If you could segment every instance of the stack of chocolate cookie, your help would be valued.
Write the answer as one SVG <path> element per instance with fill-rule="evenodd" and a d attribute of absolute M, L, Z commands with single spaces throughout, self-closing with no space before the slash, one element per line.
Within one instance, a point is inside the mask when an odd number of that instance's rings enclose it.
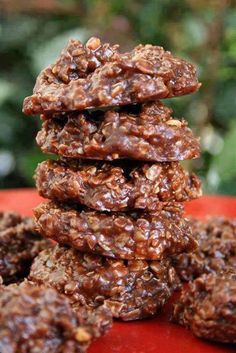
<path fill-rule="evenodd" d="M 191 251 L 197 246 L 185 217 L 182 202 L 198 197 L 201 193 L 200 183 L 196 175 L 190 175 L 184 170 L 179 161 L 198 157 L 200 152 L 199 144 L 184 120 L 180 121 L 172 117 L 172 111 L 161 103 L 158 99 L 174 97 L 194 92 L 199 88 L 195 67 L 160 47 L 149 45 L 139 45 L 128 53 L 120 53 L 118 45 L 102 44 L 98 38 L 92 38 L 84 45 L 76 40 L 70 41 L 55 64 L 42 71 L 39 76 L 32 96 L 24 100 L 24 112 L 28 114 L 41 114 L 43 124 L 36 140 L 43 152 L 59 155 L 59 160 L 41 162 L 36 171 L 36 184 L 40 195 L 51 200 L 35 208 L 35 216 L 38 228 L 43 235 L 58 242 L 54 248 L 43 251 L 36 259 L 31 270 L 30 279 L 50 286 L 67 295 L 75 308 L 81 305 L 98 306 L 103 303 L 112 309 L 113 316 L 125 320 L 132 320 L 154 315 L 165 303 L 179 283 L 170 258 L 183 252 Z"/>

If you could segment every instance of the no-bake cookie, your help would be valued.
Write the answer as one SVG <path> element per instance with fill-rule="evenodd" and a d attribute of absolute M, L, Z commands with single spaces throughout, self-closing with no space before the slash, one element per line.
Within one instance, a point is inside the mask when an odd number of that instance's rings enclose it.
<path fill-rule="evenodd" d="M 174 269 L 168 260 L 150 262 L 138 260 L 128 261 L 114 259 L 110 259 L 101 256 L 88 254 L 83 254 L 74 249 L 56 245 L 54 248 L 41 252 L 35 260 L 32 266 L 29 278 L 37 284 L 45 284 L 56 289 L 68 297 L 72 306 L 76 310 L 77 306 L 86 305 L 95 308 L 102 304 L 111 309 L 113 316 L 125 320 L 131 320 L 149 317 L 157 313 L 164 305 L 179 284 L 179 280 Z"/>
<path fill-rule="evenodd" d="M 165 202 L 176 201 L 180 202 L 190 200 L 201 196 L 201 183 L 195 174 L 189 175 L 178 162 L 147 164 L 128 161 L 123 161 L 116 163 L 93 162 L 89 163 L 76 160 L 58 161 L 45 161 L 38 165 L 35 175 L 36 185 L 40 195 L 46 198 L 63 202 L 81 204 L 98 211 L 122 211 L 130 209 L 142 209 L 152 211 L 158 209 L 160 202 Z"/>
<path fill-rule="evenodd" d="M 5 284 L 12 282 L 19 281 L 28 274 L 32 261 L 39 252 L 49 246 L 50 243 L 39 234 L 36 230 L 32 219 L 27 217 L 23 217 L 13 212 L 0 212 L 0 275 L 2 277 Z"/>
<path fill-rule="evenodd" d="M 214 272 L 218 273 L 228 267 L 236 268 L 236 219 L 228 219 L 224 217 L 211 217 L 204 221 L 194 219 L 190 219 L 190 222 L 194 238 L 197 240 L 199 245 L 195 251 L 191 253 L 183 253 L 173 258 L 175 268 L 179 275 L 183 281 L 189 281 L 199 276 L 204 273 L 209 273 Z"/>
<path fill-rule="evenodd" d="M 93 253 L 119 259 L 135 259 L 158 260 L 171 255 L 194 250 L 197 244 L 191 234 L 191 229 L 183 214 L 183 206 L 178 203 L 159 203 L 159 210 L 151 213 L 146 213 L 133 211 L 128 213 L 105 213 L 88 210 L 76 210 L 76 208 L 50 202 L 39 205 L 34 211 L 38 230 L 45 236 L 61 244 L 73 247 L 83 252 Z"/>
<path fill-rule="evenodd" d="M 12 285 L 0 288 L 0 353 L 36 353 L 40 352 L 45 353 L 82 353 L 86 351 L 93 338 L 98 337 L 105 333 L 111 326 L 111 322 L 112 318 L 109 309 L 102 307 L 93 311 L 88 310 L 84 307 L 78 308 L 76 312 L 73 311 L 67 298 L 51 288 L 41 287 L 35 287 L 32 283 L 24 282 L 20 286 Z"/>
<path fill-rule="evenodd" d="M 139 45 L 130 52 L 126 53 L 120 53 L 117 45 L 102 44 L 98 38 L 91 38 L 84 46 L 79 40 L 71 40 L 68 45 L 62 52 L 56 63 L 43 70 L 39 75 L 32 96 L 25 99 L 23 109 L 24 113 L 29 115 L 55 111 L 72 111 L 93 108 L 124 105 L 170 97 L 178 96 L 195 92 L 200 87 L 196 75 L 196 68 L 185 60 L 175 57 L 168 51 L 166 51 L 161 47 L 149 45 Z"/>
<path fill-rule="evenodd" d="M 42 128 L 35 139 L 43 152 L 56 154 L 63 157 L 96 159 L 105 160 L 113 160 L 121 158 L 125 158 L 138 160 L 163 162 L 168 161 L 174 161 L 197 158 L 200 154 L 200 148 L 199 139 L 195 138 L 192 132 L 185 121 L 178 120 L 171 117 L 171 110 L 159 102 L 155 102 L 139 106 L 126 107 L 118 111 L 114 110 L 90 112 L 72 113 L 50 116 L 42 116 L 43 122 Z"/>
<path fill-rule="evenodd" d="M 174 307 L 173 320 L 189 328 L 196 336 L 207 339 L 221 342 L 236 343 L 236 273 L 235 270 L 232 272 L 218 274 L 214 273 L 206 275 L 205 274 L 198 278 L 185 289 L 183 290 L 180 298 Z"/>

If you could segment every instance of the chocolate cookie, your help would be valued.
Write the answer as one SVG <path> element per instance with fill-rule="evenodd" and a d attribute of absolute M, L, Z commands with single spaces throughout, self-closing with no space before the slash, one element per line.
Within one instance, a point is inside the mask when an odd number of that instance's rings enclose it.
<path fill-rule="evenodd" d="M 111 309 L 114 317 L 124 320 L 133 320 L 151 316 L 157 313 L 163 306 L 179 283 L 178 277 L 168 260 L 147 262 L 139 260 L 133 261 L 126 261 L 108 258 L 96 255 L 83 254 L 76 250 L 71 248 L 62 247 L 58 245 L 51 249 L 41 252 L 32 265 L 31 272 L 29 278 L 38 284 L 44 284 L 57 289 L 60 293 L 64 293 L 69 299 L 71 304 L 75 309 L 82 304 L 86 304 L 93 308 L 103 304 Z"/>
<path fill-rule="evenodd" d="M 24 113 L 29 115 L 55 111 L 73 111 L 99 107 L 118 106 L 189 94 L 196 91 L 200 86 L 197 79 L 195 66 L 181 59 L 173 56 L 169 51 L 165 51 L 162 47 L 147 45 L 139 45 L 130 52 L 126 53 L 120 53 L 117 46 L 111 46 L 107 44 L 102 44 L 98 38 L 91 38 L 84 47 L 78 40 L 71 40 L 54 65 L 49 66 L 40 73 L 33 91 L 33 95 L 25 99 L 23 107 Z"/>
<path fill-rule="evenodd" d="M 49 202 L 39 205 L 34 211 L 38 230 L 45 236 L 56 241 L 61 244 L 71 246 L 83 252 L 94 253 L 117 259 L 134 259 L 159 260 L 165 257 L 185 251 L 192 251 L 196 248 L 196 243 L 192 236 L 191 229 L 188 223 L 184 218 L 183 213 L 183 206 L 177 203 L 159 203 L 159 210 L 151 213 L 136 212 L 124 213 L 104 213 L 88 210 L 78 211 L 74 208 Z"/>
<path fill-rule="evenodd" d="M 193 236 L 199 242 L 199 247 L 194 252 L 181 254 L 173 258 L 175 268 L 182 280 L 187 281 L 194 279 L 204 273 L 219 272 L 223 270 L 227 267 L 231 267 L 236 268 L 236 219 L 227 219 L 223 217 L 212 217 L 205 221 L 205 222 L 193 219 L 190 220 Z"/>
<path fill-rule="evenodd" d="M 54 117 L 43 116 L 43 125 L 41 130 L 38 134 L 36 140 L 42 151 L 46 153 L 53 153 L 61 156 L 73 158 L 84 158 L 106 160 L 112 160 L 122 158 L 157 162 L 174 161 L 197 158 L 200 154 L 200 149 L 199 140 L 193 136 L 192 132 L 188 127 L 186 122 L 177 120 L 171 117 L 171 110 L 159 102 L 138 106 L 126 107 L 118 111 L 114 110 L 77 113 L 79 112 L 60 115 L 54 115 Z"/>
<path fill-rule="evenodd" d="M 158 202 L 184 201 L 196 198 L 201 195 L 201 186 L 200 181 L 195 174 L 190 176 L 182 167 L 178 162 L 149 164 L 127 162 L 109 163 L 98 162 L 84 163 L 78 160 L 56 161 L 45 161 L 38 165 L 35 176 L 37 189 L 40 195 L 46 198 L 63 202 L 71 202 L 84 205 L 90 208 L 100 211 L 121 211 L 129 209 L 143 209 L 152 211 L 158 209 Z"/>
<path fill-rule="evenodd" d="M 12 212 L 0 212 L 0 276 L 2 276 L 4 283 L 8 283 L 18 281 L 28 274 L 32 262 L 35 256 L 42 250 L 49 246 L 50 243 L 45 239 L 43 239 L 39 233 L 35 230 L 35 226 L 31 218 L 24 217 Z"/>
<path fill-rule="evenodd" d="M 207 339 L 221 342 L 236 343 L 236 272 L 223 274 L 205 274 L 198 278 L 187 288 L 183 290 L 179 302 L 176 303 L 174 307 L 173 320 L 189 328 L 196 336 Z"/>
<path fill-rule="evenodd" d="M 112 319 L 110 311 L 106 308 L 99 308 L 93 311 L 88 310 L 84 307 L 79 308 L 76 313 L 71 308 L 68 300 L 65 296 L 58 294 L 56 290 L 50 288 L 40 287 L 35 287 L 32 283 L 26 282 L 19 286 L 13 285 L 6 287 L 1 287 L 0 292 L 0 353 L 36 353 L 40 352 L 45 353 L 80 353 L 85 352 L 93 338 L 101 336 L 110 328 Z"/>

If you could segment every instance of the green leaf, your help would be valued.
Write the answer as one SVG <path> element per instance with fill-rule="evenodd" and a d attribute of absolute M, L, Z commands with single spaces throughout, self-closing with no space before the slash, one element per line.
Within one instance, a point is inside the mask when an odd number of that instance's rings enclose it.
<path fill-rule="evenodd" d="M 185 36 L 182 36 L 182 37 L 184 41 L 184 49 L 197 47 L 202 45 L 206 42 L 207 38 L 207 29 L 204 23 L 200 17 L 190 17 L 189 15 L 184 18 L 183 23 L 183 27 L 185 32 Z"/>
<path fill-rule="evenodd" d="M 37 17 L 28 16 L 20 15 L 12 15 L 5 18 L 5 20 L 0 23 L 0 51 L 7 50 L 17 47 L 22 43 L 27 43 L 27 39 L 31 36 L 33 31 L 36 29 L 38 24 Z"/>
<path fill-rule="evenodd" d="M 3 102 L 14 94 L 15 89 L 14 85 L 6 81 L 7 80 L 0 79 L 0 105 L 4 103 Z"/>
<path fill-rule="evenodd" d="M 228 133 L 225 137 L 224 146 L 220 153 L 216 156 L 213 157 L 213 161 L 211 166 L 218 174 L 221 182 L 223 182 L 231 180 L 236 177 L 236 123 L 234 123 Z"/>
<path fill-rule="evenodd" d="M 235 86 L 235 82 L 231 81 L 228 81 L 221 84 L 220 83 L 216 93 L 215 100 L 215 107 L 216 119 L 222 123 L 222 120 L 226 122 L 231 119 L 234 119 L 236 115 L 236 106 L 235 91 L 236 93 Z"/>

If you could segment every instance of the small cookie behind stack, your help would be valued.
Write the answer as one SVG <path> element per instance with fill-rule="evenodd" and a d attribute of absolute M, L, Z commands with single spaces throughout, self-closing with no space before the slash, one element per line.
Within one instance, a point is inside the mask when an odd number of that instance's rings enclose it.
<path fill-rule="evenodd" d="M 35 225 L 31 217 L 24 217 L 14 212 L 0 212 L 0 286 L 2 282 L 6 285 L 11 283 L 20 282 L 29 274 L 31 265 L 35 257 L 43 250 L 51 246 L 51 243 L 46 239 L 42 237 L 40 233 L 35 230 Z"/>

